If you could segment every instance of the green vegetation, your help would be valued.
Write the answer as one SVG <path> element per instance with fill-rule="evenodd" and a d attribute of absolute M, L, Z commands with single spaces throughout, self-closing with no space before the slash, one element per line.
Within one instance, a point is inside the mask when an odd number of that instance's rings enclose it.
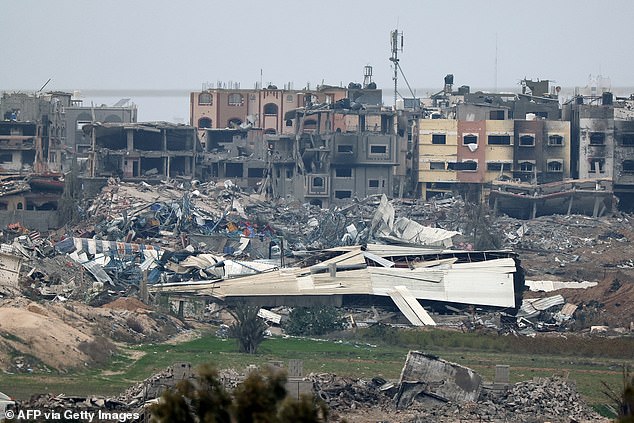
<path fill-rule="evenodd" d="M 153 420 L 159 422 L 214 422 L 218 423 L 283 422 L 297 422 L 316 423 L 326 421 L 328 416 L 327 409 L 323 403 L 317 403 L 312 396 L 305 396 L 300 399 L 288 398 L 285 386 L 286 378 L 283 372 L 270 370 L 261 372 L 254 371 L 231 393 L 227 392 L 221 383 L 217 373 L 212 367 L 205 365 L 200 368 L 198 380 L 194 382 L 187 380 L 180 382 L 174 390 L 167 391 L 162 397 L 162 401 L 151 408 Z"/>
<path fill-rule="evenodd" d="M 576 381 L 578 391 L 593 405 L 605 404 L 608 400 L 603 393 L 602 381 L 617 390 L 623 385 L 622 367 L 634 361 L 634 340 L 627 338 L 579 338 L 574 336 L 551 338 L 529 338 L 433 330 L 394 329 L 390 327 L 377 326 L 373 328 L 338 334 L 339 338 L 345 335 L 350 339 L 318 340 L 299 338 L 266 338 L 260 345 L 257 354 L 238 353 L 234 342 L 206 333 L 196 339 L 179 344 L 150 344 L 122 349 L 104 368 L 83 370 L 70 373 L 6 374 L 2 376 L 0 390 L 21 399 L 26 399 L 35 393 L 65 393 L 69 395 L 105 394 L 114 395 L 176 362 L 189 362 L 196 366 L 210 362 L 219 369 L 234 368 L 241 371 L 251 364 L 261 366 L 273 361 L 303 360 L 305 373 L 327 372 L 361 378 L 380 377 L 393 380 L 398 379 L 408 351 L 414 349 L 436 354 L 442 358 L 472 368 L 488 380 L 493 380 L 496 364 L 507 364 L 511 366 L 511 383 L 539 377 L 566 375 Z"/>
<path fill-rule="evenodd" d="M 261 307 L 242 304 L 233 309 L 229 309 L 229 311 L 236 321 L 229 327 L 229 336 L 237 341 L 238 347 L 240 352 L 251 354 L 255 354 L 264 339 L 267 326 L 262 319 L 258 317 L 258 312 Z"/>
<path fill-rule="evenodd" d="M 285 332 L 290 335 L 297 336 L 319 336 L 344 329 L 346 322 L 338 308 L 325 306 L 323 307 L 298 307 L 293 309 L 290 314 L 288 322 L 284 326 Z"/>

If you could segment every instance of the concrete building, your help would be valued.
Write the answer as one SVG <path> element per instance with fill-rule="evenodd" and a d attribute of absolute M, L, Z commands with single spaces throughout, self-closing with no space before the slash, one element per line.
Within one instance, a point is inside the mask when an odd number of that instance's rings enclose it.
<path fill-rule="evenodd" d="M 202 150 L 196 135 L 196 129 L 190 126 L 164 123 L 102 123 L 88 124 L 83 126 L 83 131 L 89 131 L 93 146 L 89 154 L 89 177 L 106 177 L 115 176 L 125 179 L 169 178 L 184 177 L 190 179 L 196 176 L 196 162 L 198 153 Z"/>
<path fill-rule="evenodd" d="M 83 126 L 94 122 L 109 123 L 137 123 L 137 110 L 136 105 L 132 104 L 129 105 L 123 100 L 121 105 L 109 106 L 104 105 L 94 106 L 84 106 L 82 101 L 78 100 L 72 100 L 71 105 L 66 107 L 64 112 L 67 131 L 66 132 L 66 144 L 71 151 L 80 159 L 87 159 L 91 146 L 91 140 L 89 135 L 89 131 L 85 132 L 82 130 Z"/>
<path fill-rule="evenodd" d="M 497 180 L 518 180 L 542 183 L 562 180 L 570 176 L 570 126 L 568 122 L 537 120 L 497 120 L 465 121 L 446 119 L 421 119 L 418 123 L 420 129 L 419 140 L 419 192 L 424 199 L 444 192 L 457 191 L 475 201 L 482 201 L 486 192 L 485 185 Z"/>
<path fill-rule="evenodd" d="M 571 172 L 573 177 L 583 179 L 607 179 L 613 182 L 614 193 L 620 200 L 619 207 L 624 210 L 634 210 L 634 98 L 615 98 L 611 92 L 603 92 L 596 95 L 586 96 L 578 96 L 564 106 L 564 118 L 570 121 L 571 129 Z"/>
<path fill-rule="evenodd" d="M 221 129 L 243 127 L 249 126 L 262 129 L 268 134 L 294 133 L 291 123 L 284 119 L 285 114 L 290 110 L 315 104 L 332 104 L 346 97 L 348 93 L 346 89 L 342 87 L 321 86 L 314 90 L 307 89 L 301 90 L 295 90 L 288 87 L 280 89 L 270 84 L 267 88 L 241 89 L 236 85 L 232 88 L 212 88 L 190 93 L 190 125 L 194 126 L 201 130 L 209 128 Z M 309 127 L 313 122 L 304 122 Z M 200 136 L 205 136 L 203 131 Z M 200 141 L 205 142 L 204 137 Z"/>
<path fill-rule="evenodd" d="M 392 111 L 374 111 L 342 109 L 318 109 L 299 109 L 294 112 L 295 116 L 286 115 L 297 128 L 305 128 L 294 135 L 266 136 L 270 166 L 268 191 L 275 197 L 291 196 L 327 208 L 330 204 L 357 198 L 364 198 L 370 195 L 379 194 L 393 195 L 395 188 L 395 169 L 398 163 L 405 160 L 403 150 L 398 146 L 406 142 L 405 134 L 399 135 L 396 129 L 396 114 Z M 321 131 L 321 125 L 317 125 L 314 129 L 306 129 L 303 120 L 314 120 L 318 122 L 333 122 L 340 118 L 346 122 L 346 130 L 332 129 Z"/>

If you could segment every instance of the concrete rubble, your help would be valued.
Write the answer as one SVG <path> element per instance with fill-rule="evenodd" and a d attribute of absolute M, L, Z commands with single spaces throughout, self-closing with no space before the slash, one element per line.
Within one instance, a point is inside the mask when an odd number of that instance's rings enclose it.
<path fill-rule="evenodd" d="M 419 390 L 424 395 L 415 395 L 405 404 L 401 402 L 403 392 L 412 386 L 408 381 L 405 389 L 401 383 L 376 377 L 369 380 L 344 377 L 326 373 L 310 374 L 299 378 L 312 386 L 311 393 L 327 404 L 335 421 L 349 418 L 350 413 L 366 413 L 370 409 L 378 411 L 384 419 L 411 422 L 461 421 L 522 422 L 550 421 L 555 422 L 590 422 L 607 421 L 592 410 L 583 400 L 576 390 L 575 384 L 563 377 L 538 378 L 494 388 L 484 383 L 480 376 L 471 369 L 428 356 L 423 361 L 412 362 L 411 357 L 425 357 L 422 353 L 414 352 L 414 356 L 409 356 L 404 369 L 405 374 L 414 375 L 405 369 L 433 367 L 451 365 L 450 374 L 457 369 L 469 372 L 474 385 L 452 385 L 445 393 L 452 392 L 457 395 L 443 396 L 437 388 L 431 397 Z M 183 379 L 195 379 L 195 374 L 188 363 L 176 363 L 175 365 L 131 387 L 118 396 L 108 397 L 99 396 L 83 397 L 40 395 L 20 404 L 20 408 L 35 408 L 43 410 L 58 410 L 69 409 L 91 411 L 103 410 L 138 413 L 141 417 L 138 422 L 147 416 L 148 408 L 167 389 L 172 388 Z M 235 389 L 252 369 L 248 368 L 241 372 L 231 369 L 219 370 L 218 375 L 223 386 L 229 390 Z M 428 387 L 434 384 L 440 387 L 443 381 L 419 380 Z"/>

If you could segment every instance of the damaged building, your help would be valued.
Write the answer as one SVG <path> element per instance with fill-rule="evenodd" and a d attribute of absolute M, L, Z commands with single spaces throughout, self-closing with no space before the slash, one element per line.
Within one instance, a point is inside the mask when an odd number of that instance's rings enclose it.
<path fill-rule="evenodd" d="M 84 131 L 90 131 L 92 142 L 90 166 L 90 177 L 109 177 L 116 176 L 124 179 L 147 178 L 173 178 L 184 177 L 190 179 L 195 176 L 197 155 L 202 149 L 193 127 L 162 122 L 156 123 L 149 123 L 97 123 L 83 126 Z"/>
<path fill-rule="evenodd" d="M 619 207 L 623 210 L 632 210 L 634 206 L 634 121 L 634 101 L 630 98 L 616 98 L 611 92 L 605 92 L 600 95 L 577 96 L 564 106 L 564 117 L 572 122 L 572 174 L 573 178 L 610 179 L 613 183 L 614 194 L 620 199 Z"/>
<path fill-rule="evenodd" d="M 401 183 L 407 173 L 406 164 L 407 143 L 404 125 L 394 111 L 382 109 L 382 93 L 371 80 L 371 66 L 363 85 L 351 83 L 348 88 L 320 86 L 315 90 L 294 90 L 273 88 L 249 90 L 212 89 L 191 95 L 192 123 L 197 125 L 204 151 L 200 157 L 201 175 L 204 180 L 220 180 L 230 179 L 239 186 L 249 186 L 274 198 L 291 197 L 326 208 L 333 203 L 376 194 L 393 194 L 395 182 Z"/>

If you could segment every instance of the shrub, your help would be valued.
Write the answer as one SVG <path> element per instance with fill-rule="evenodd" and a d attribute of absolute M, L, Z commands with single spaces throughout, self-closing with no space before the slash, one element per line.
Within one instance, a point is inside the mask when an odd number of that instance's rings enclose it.
<path fill-rule="evenodd" d="M 266 323 L 257 315 L 260 307 L 243 304 L 229 311 L 236 321 L 229 327 L 229 337 L 236 339 L 240 352 L 255 354 L 259 346 L 264 339 L 267 328 Z"/>
<path fill-rule="evenodd" d="M 288 322 L 285 324 L 284 328 L 287 334 L 292 335 L 304 336 L 323 335 L 327 333 L 344 329 L 346 325 L 346 320 L 342 316 L 338 309 L 334 307 L 298 307 L 291 311 Z"/>
<path fill-rule="evenodd" d="M 293 422 L 318 423 L 327 421 L 328 413 L 324 404 L 316 401 L 312 396 L 305 396 L 298 400 L 289 397 L 285 388 L 286 378 L 285 374 L 271 370 L 264 372 L 253 372 L 230 394 L 220 383 L 217 372 L 207 364 L 199 369 L 199 375 L 196 381 L 185 380 L 179 383 L 175 390 L 169 390 L 164 393 L 160 402 L 150 408 L 153 422 L 205 422 L 228 423 L 267 422 L 272 423 Z"/>

